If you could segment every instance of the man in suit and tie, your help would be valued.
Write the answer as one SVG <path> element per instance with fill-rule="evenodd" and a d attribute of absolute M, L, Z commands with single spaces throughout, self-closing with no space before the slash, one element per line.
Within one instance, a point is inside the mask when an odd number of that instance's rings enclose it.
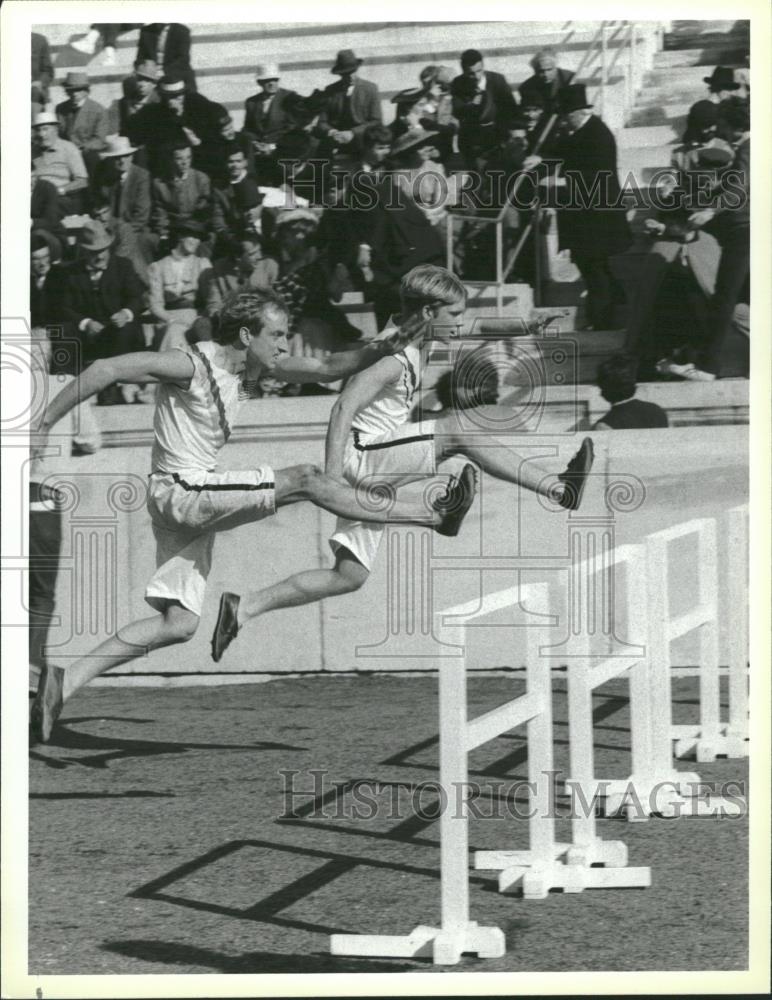
<path fill-rule="evenodd" d="M 280 75 L 278 65 L 273 63 L 257 65 L 256 79 L 261 90 L 246 100 L 245 105 L 244 131 L 251 141 L 257 163 L 258 177 L 263 183 L 263 174 L 272 154 L 276 148 L 276 144 L 286 132 L 296 126 L 290 109 L 298 100 L 297 94 L 279 86 Z"/>
<path fill-rule="evenodd" d="M 228 154 L 227 165 L 229 176 L 228 186 L 214 190 L 213 213 L 213 229 L 218 242 L 217 249 L 226 256 L 238 242 L 238 235 L 245 221 L 259 222 L 263 197 L 259 191 L 255 177 L 248 172 L 246 157 L 241 149 L 235 148 Z"/>
<path fill-rule="evenodd" d="M 451 93 L 453 100 L 453 115 L 459 122 L 459 149 L 469 169 L 478 169 L 483 167 L 488 154 L 500 142 L 506 131 L 506 123 L 513 117 L 517 106 L 511 88 L 502 74 L 484 70 L 483 57 L 479 51 L 469 48 L 461 54 L 462 73 L 454 79 L 451 85 Z"/>
<path fill-rule="evenodd" d="M 144 335 L 139 320 L 143 310 L 144 288 L 129 260 L 112 253 L 113 237 L 100 222 L 88 220 L 79 234 L 78 243 L 79 258 L 71 267 L 62 286 L 61 315 L 65 321 L 71 323 L 81 344 L 81 361 L 83 368 L 97 359 L 145 349 Z"/>
<path fill-rule="evenodd" d="M 363 60 L 356 57 L 352 50 L 347 49 L 339 51 L 331 73 L 340 77 L 339 81 L 327 87 L 324 92 L 324 106 L 319 115 L 315 134 L 324 140 L 319 150 L 326 155 L 354 155 L 359 151 L 363 132 L 368 125 L 382 123 L 380 96 L 376 84 L 361 78 L 356 74 Z"/>
<path fill-rule="evenodd" d="M 191 37 L 189 29 L 182 23 L 144 23 L 140 30 L 136 57 L 137 61 L 152 60 L 162 69 L 164 75 L 178 77 L 185 81 L 188 93 L 197 92 L 195 75 L 190 62 Z"/>
<path fill-rule="evenodd" d="M 107 111 L 104 107 L 89 97 L 90 85 L 88 75 L 82 72 L 69 72 L 63 84 L 68 97 L 65 101 L 58 104 L 56 110 L 61 136 L 78 147 L 91 176 L 98 163 L 98 153 L 105 148 L 108 129 Z"/>
<path fill-rule="evenodd" d="M 136 150 L 124 135 L 109 136 L 107 149 L 99 154 L 101 162 L 96 179 L 95 186 L 111 206 L 114 216 L 128 222 L 138 235 L 146 232 L 150 223 L 151 201 L 150 176 L 147 170 L 134 164 L 133 157 Z"/>

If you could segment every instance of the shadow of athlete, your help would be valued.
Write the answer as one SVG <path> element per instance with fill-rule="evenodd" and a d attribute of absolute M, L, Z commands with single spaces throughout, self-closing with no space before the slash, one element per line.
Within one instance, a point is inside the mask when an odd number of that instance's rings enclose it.
<path fill-rule="evenodd" d="M 462 333 L 467 293 L 464 284 L 445 268 L 420 264 L 403 277 L 400 291 L 402 311 L 399 326 L 416 329 L 414 342 L 352 378 L 332 409 L 326 440 L 326 473 L 336 480 L 343 479 L 360 489 L 372 488 L 380 476 L 388 488 L 436 476 L 439 464 L 454 456 L 465 456 L 494 477 L 548 497 L 566 510 L 578 509 L 593 460 L 592 441 L 587 437 L 564 471 L 557 476 L 524 454 L 491 441 L 479 428 L 506 428 L 509 409 L 496 405 L 477 405 L 468 410 L 473 432 L 463 429 L 453 412 L 434 421 L 407 423 L 421 378 L 421 343 L 432 339 L 446 342 Z M 270 611 L 297 606 L 358 590 L 368 579 L 383 536 L 383 525 L 342 516 L 330 541 L 335 559 L 332 568 L 303 571 L 244 597 L 226 591 L 221 597 L 219 613 L 212 639 L 212 656 L 216 663 L 247 621 Z M 461 478 L 468 477 L 468 490 L 475 476 L 471 465 L 466 466 Z"/>
<path fill-rule="evenodd" d="M 33 462 L 43 451 L 49 430 L 76 405 L 117 382 L 158 382 L 147 504 L 156 544 L 156 572 L 146 587 L 145 599 L 159 614 L 130 623 L 66 669 L 50 665 L 44 669 L 31 713 L 31 740 L 47 743 L 63 705 L 83 686 L 106 670 L 165 646 L 189 641 L 198 629 L 216 533 L 273 515 L 279 507 L 307 500 L 339 516 L 366 521 L 426 524 L 445 534 L 455 535 L 474 498 L 473 490 L 456 481 L 428 507 L 422 501 L 396 501 L 387 508 L 363 503 L 350 485 L 307 464 L 276 470 L 266 466 L 234 471 L 215 472 L 219 453 L 229 437 L 240 406 L 260 377 L 269 372 L 289 382 L 331 382 L 355 373 L 393 353 L 416 336 L 424 321 L 417 317 L 413 323 L 362 349 L 334 354 L 326 359 L 288 357 L 288 312 L 284 300 L 273 292 L 254 290 L 233 293 L 220 311 L 217 341 L 159 353 L 139 352 L 96 361 L 50 403 L 33 438 Z"/>

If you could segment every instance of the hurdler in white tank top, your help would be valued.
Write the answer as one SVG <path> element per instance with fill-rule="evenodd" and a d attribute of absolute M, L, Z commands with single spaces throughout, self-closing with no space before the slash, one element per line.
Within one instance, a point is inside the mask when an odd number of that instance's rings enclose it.
<path fill-rule="evenodd" d="M 400 364 L 400 370 L 390 382 L 385 385 L 377 397 L 354 416 L 352 428 L 367 436 L 381 435 L 391 432 L 406 423 L 411 412 L 415 394 L 420 384 L 421 372 L 421 353 L 420 348 L 411 344 L 392 357 Z M 382 336 L 387 336 L 394 332 L 394 328 L 389 328 L 383 332 Z"/>
<path fill-rule="evenodd" d="M 215 361 L 218 345 L 213 342 L 203 342 L 188 349 L 177 348 L 193 359 L 194 371 L 189 387 L 185 388 L 173 383 L 162 383 L 158 386 L 154 424 L 154 441 L 151 460 L 152 472 L 213 471 L 217 464 L 218 453 L 230 436 L 241 402 L 247 395 L 240 377 L 218 366 Z"/>

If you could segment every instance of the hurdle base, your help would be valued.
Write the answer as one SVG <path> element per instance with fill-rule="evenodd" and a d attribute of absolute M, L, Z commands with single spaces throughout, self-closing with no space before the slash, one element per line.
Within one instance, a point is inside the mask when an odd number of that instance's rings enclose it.
<path fill-rule="evenodd" d="M 671 727 L 671 736 L 674 741 L 674 754 L 677 759 L 694 753 L 697 763 L 710 763 L 715 761 L 717 757 L 738 758 L 748 756 L 747 738 L 742 734 L 730 732 L 728 725 L 722 725 L 717 733 L 704 735 L 701 726 L 676 725 Z"/>
<path fill-rule="evenodd" d="M 629 822 L 645 821 L 655 815 L 667 818 L 690 817 L 699 818 L 725 816 L 738 816 L 742 814 L 742 805 L 721 796 L 704 796 L 700 794 L 702 787 L 699 776 L 693 772 L 674 771 L 664 773 L 656 778 L 633 775 L 625 781 L 607 781 L 604 802 L 604 816 L 609 817 L 622 813 Z"/>
<path fill-rule="evenodd" d="M 413 958 L 431 957 L 434 964 L 457 965 L 464 953 L 476 954 L 480 958 L 502 958 L 506 952 L 506 943 L 503 931 L 496 926 L 481 926 L 473 920 L 458 928 L 446 929 L 420 925 L 407 935 L 374 935 L 336 934 L 331 937 L 331 954 L 335 956 Z"/>
<path fill-rule="evenodd" d="M 649 867 L 627 867 L 627 847 L 620 841 L 605 841 L 598 839 L 585 845 L 556 845 L 556 856 L 552 860 L 536 859 L 532 851 L 480 851 L 475 853 L 474 865 L 477 870 L 499 870 L 499 891 L 504 892 L 519 886 L 524 899 L 545 899 L 551 890 L 560 890 L 567 893 L 575 893 L 594 888 L 644 888 L 651 885 L 651 872 Z M 560 860 L 560 854 L 565 854 L 565 861 Z"/>

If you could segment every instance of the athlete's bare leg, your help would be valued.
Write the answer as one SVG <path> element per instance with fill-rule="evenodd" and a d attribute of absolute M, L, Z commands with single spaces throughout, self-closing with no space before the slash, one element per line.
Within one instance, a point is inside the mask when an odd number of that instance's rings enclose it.
<path fill-rule="evenodd" d="M 249 620 L 269 611 L 298 606 L 355 591 L 363 586 L 369 576 L 369 570 L 346 549 L 340 548 L 333 567 L 314 569 L 300 572 L 261 590 L 248 592 L 241 599 L 238 610 L 238 623 L 240 628 Z"/>
<path fill-rule="evenodd" d="M 66 670 L 49 664 L 44 668 L 36 697 L 32 705 L 30 719 L 32 736 L 35 741 L 47 742 L 64 704 L 82 687 L 97 676 L 114 667 L 145 655 L 152 650 L 188 640 L 195 634 L 200 617 L 174 601 L 168 601 L 160 614 L 133 622 L 123 628 L 114 636 L 101 643 L 92 653 L 82 657 Z"/>
<path fill-rule="evenodd" d="M 453 415 L 439 418 L 435 425 L 435 459 L 437 463 L 459 454 L 468 457 L 493 477 L 517 485 L 555 500 L 560 496 L 563 488 L 556 480 L 554 471 L 529 455 L 528 451 L 521 452 L 510 446 L 490 441 L 490 436 L 482 433 L 482 428 L 501 428 L 501 434 L 506 433 L 506 418 L 512 419 L 512 410 L 495 405 L 488 405 L 464 411 L 465 421 L 475 426 L 475 414 L 478 418 L 476 424 L 481 430 L 476 433 L 466 432 L 459 427 L 459 418 Z"/>
<path fill-rule="evenodd" d="M 195 634 L 200 617 L 176 602 L 168 602 L 163 612 L 144 619 L 137 620 L 119 629 L 115 636 L 110 637 L 88 654 L 66 668 L 63 692 L 64 702 L 93 679 L 111 668 L 141 657 L 156 649 L 187 641 Z"/>
<path fill-rule="evenodd" d="M 387 482 L 380 484 L 375 491 L 362 487 L 355 489 L 347 483 L 332 478 L 313 465 L 301 465 L 275 471 L 275 500 L 277 508 L 300 501 L 307 500 L 332 513 L 350 520 L 361 520 L 379 523 L 410 523 L 437 526 L 443 521 L 441 513 L 433 509 L 422 499 L 400 499 L 396 494 L 396 490 Z"/>

